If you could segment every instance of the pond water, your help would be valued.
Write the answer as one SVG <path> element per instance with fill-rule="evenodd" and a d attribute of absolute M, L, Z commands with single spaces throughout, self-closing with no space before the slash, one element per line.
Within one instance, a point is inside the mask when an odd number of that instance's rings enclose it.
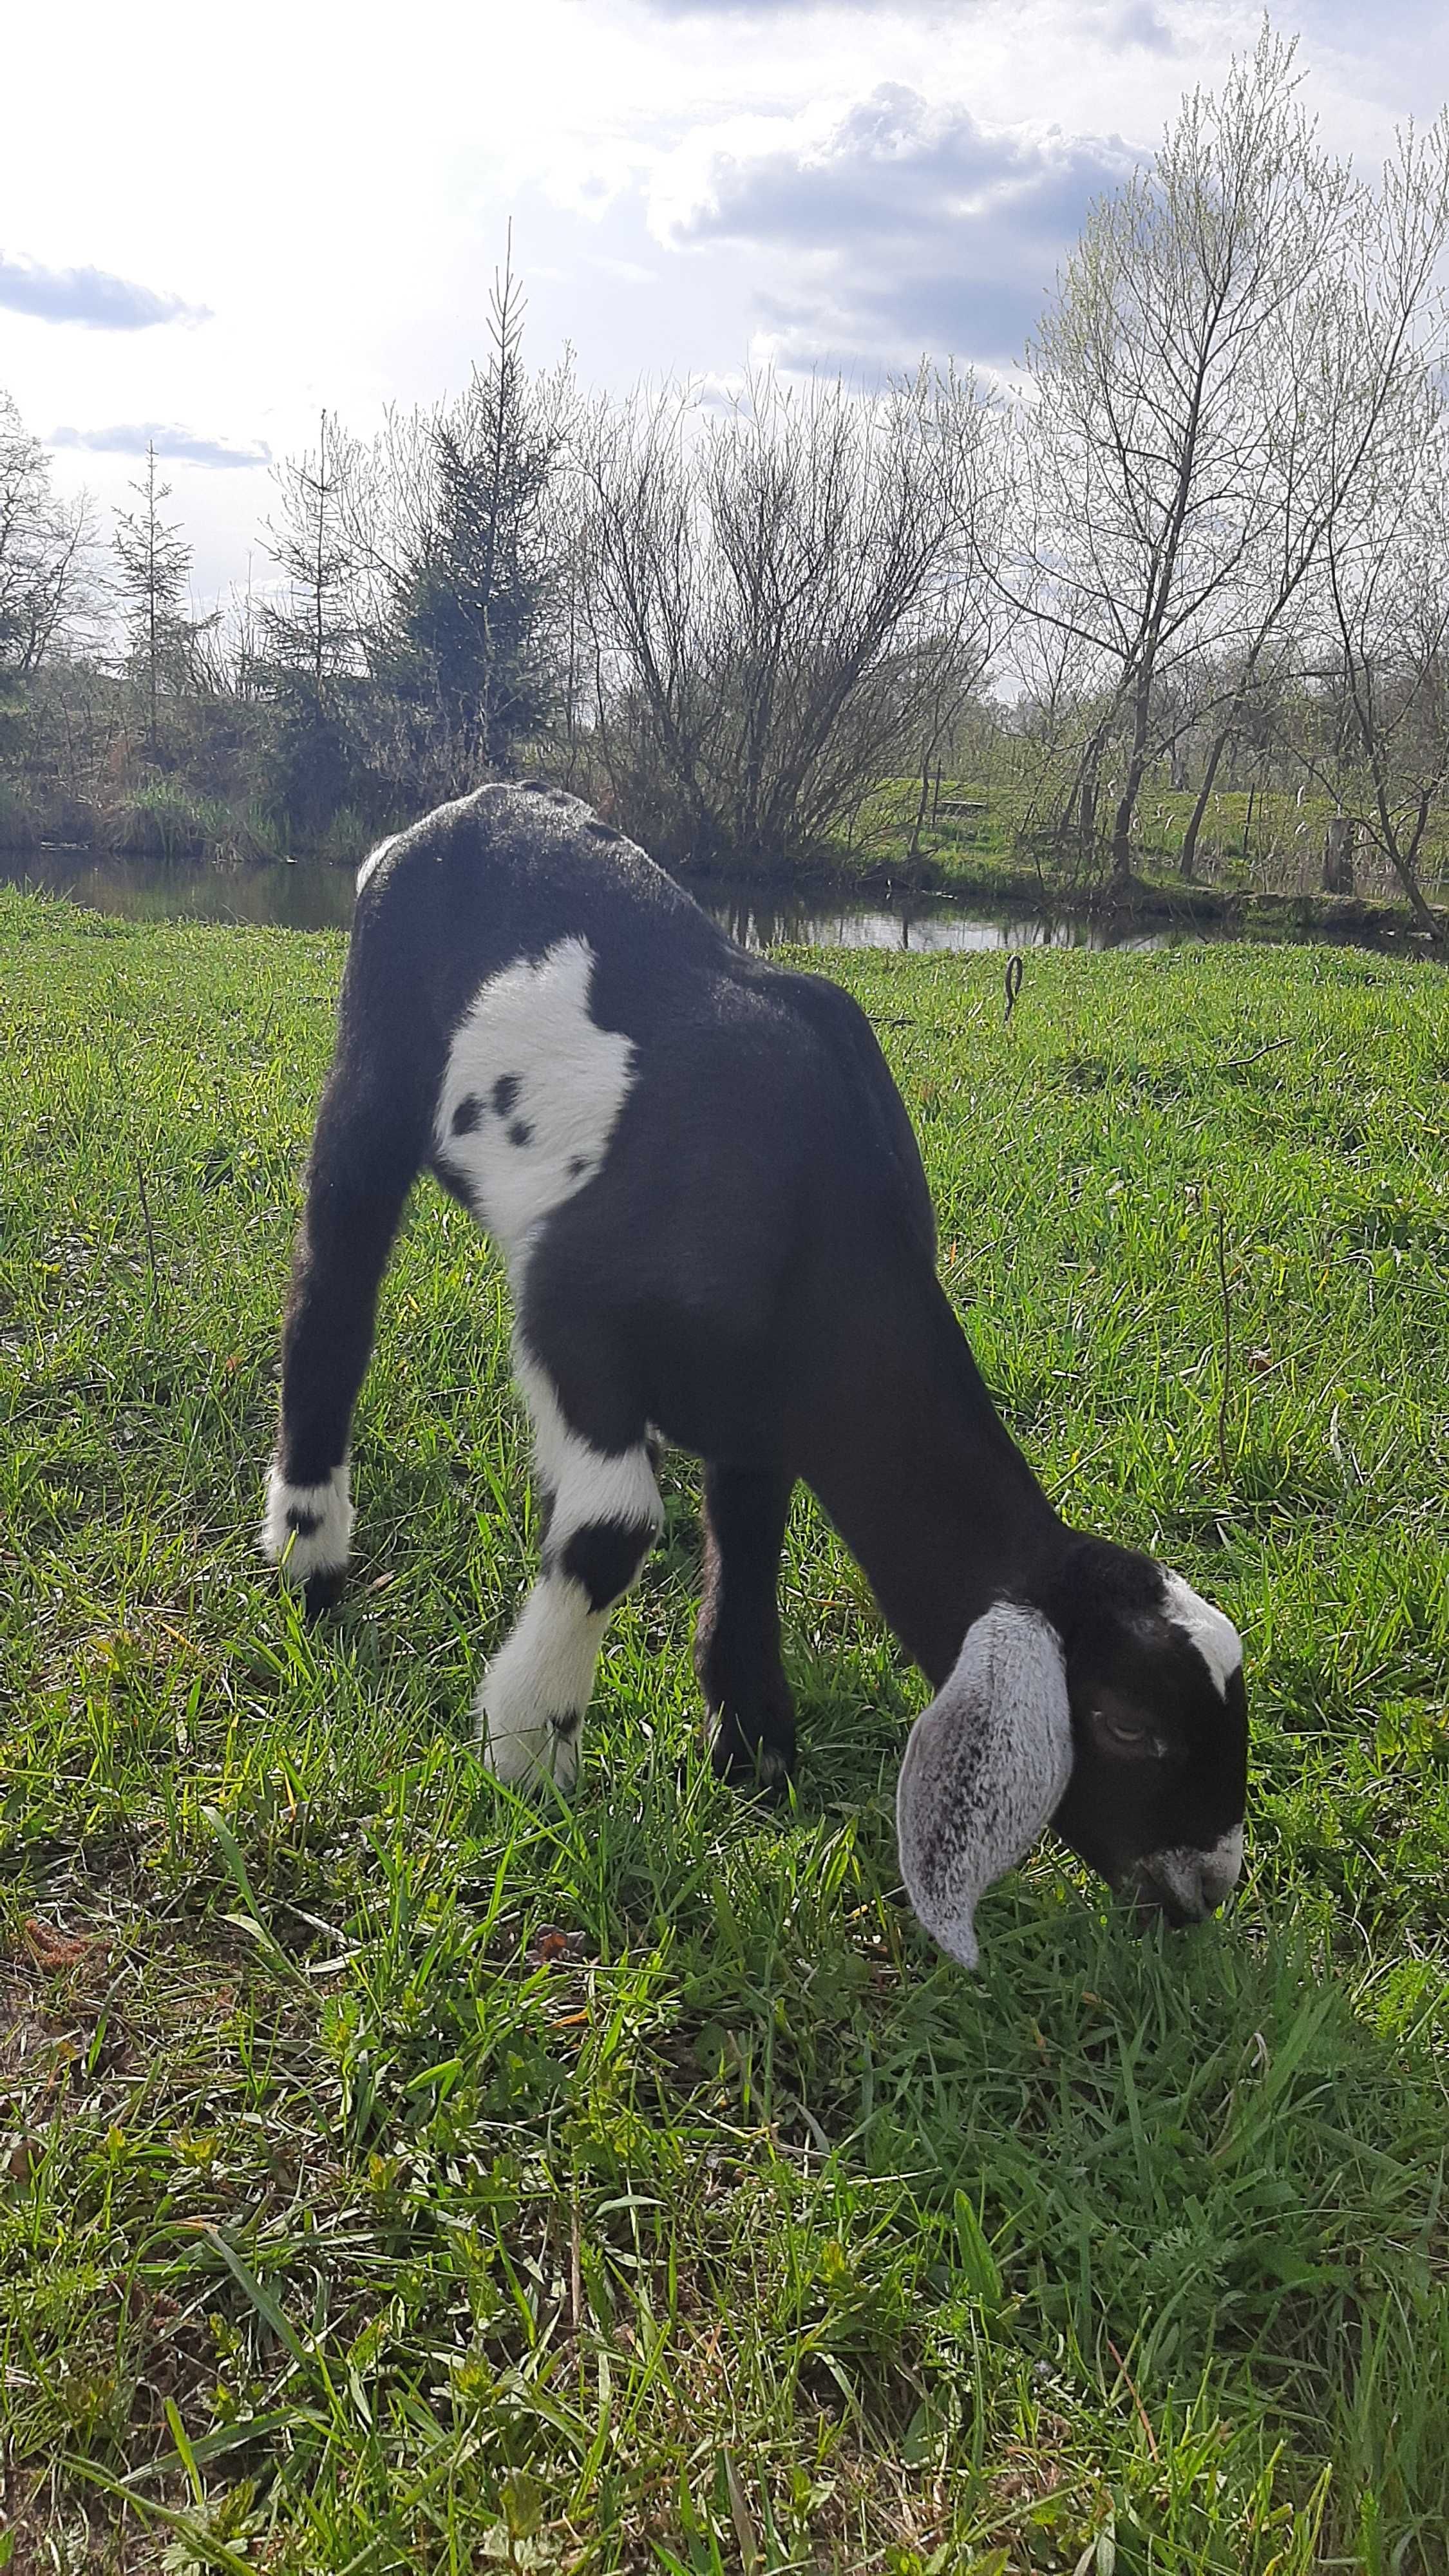
<path fill-rule="evenodd" d="M 765 891 L 757 884 L 719 878 L 697 882 L 691 889 L 710 915 L 746 947 L 762 950 L 783 942 L 811 946 L 891 948 L 921 952 L 1000 950 L 1030 946 L 1147 950 L 1167 947 L 1183 937 L 1212 936 L 1201 929 L 1123 927 L 1079 920 L 1050 919 L 1017 909 L 925 897 Z M 274 924 L 302 931 L 346 926 L 352 914 L 354 891 L 352 870 L 311 862 L 224 867 L 96 856 L 86 851 L 51 848 L 32 853 L 0 852 L 0 880 L 42 888 L 88 908 L 128 918 Z"/>

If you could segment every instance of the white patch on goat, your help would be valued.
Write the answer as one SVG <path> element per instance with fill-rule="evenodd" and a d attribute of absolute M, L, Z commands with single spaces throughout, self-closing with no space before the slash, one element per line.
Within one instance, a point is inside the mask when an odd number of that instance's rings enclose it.
<path fill-rule="evenodd" d="M 529 1596 L 518 1622 L 490 1665 L 477 1696 L 474 1713 L 487 1767 L 499 1778 L 519 1787 L 552 1776 L 560 1788 L 571 1789 L 577 1774 L 582 1717 L 592 1690 L 595 1667 L 610 1613 L 593 1609 L 584 1586 L 573 1578 L 555 1573 L 544 1575 Z"/>
<path fill-rule="evenodd" d="M 1218 1902 L 1236 1883 L 1241 1873 L 1244 1854 L 1244 1827 L 1240 1824 L 1221 1837 L 1204 1855 L 1203 1866 L 1204 1888 L 1211 1902 Z"/>
<path fill-rule="evenodd" d="M 301 1586 L 318 1576 L 341 1572 L 348 1559 L 353 1518 L 349 1464 L 345 1459 L 326 1482 L 308 1486 L 289 1483 L 275 1462 L 269 1470 L 264 1518 L 260 1535 L 262 1551 L 290 1583 Z"/>
<path fill-rule="evenodd" d="M 519 1787 L 549 1776 L 565 1791 L 577 1776 L 582 1722 L 612 1604 L 596 1610 L 584 1585 L 554 1562 L 542 1573 L 510 1635 L 491 1663 L 477 1696 L 475 1715 L 487 1765 L 499 1777 Z M 555 1561 L 574 1534 L 593 1525 L 624 1523 L 657 1534 L 664 1516 L 652 1462 L 644 1445 L 609 1454 L 594 1447 L 569 1428 L 552 1381 L 519 1338 L 515 1343 L 515 1368 L 534 1428 L 536 1477 L 553 1498 L 548 1531 L 548 1556 Z"/>
<path fill-rule="evenodd" d="M 384 839 L 367 856 L 358 869 L 355 884 L 356 893 L 360 895 L 378 869 L 381 863 L 394 846 L 400 835 L 394 834 Z"/>
<path fill-rule="evenodd" d="M 592 1179 L 603 1163 L 633 1078 L 635 1048 L 627 1036 L 600 1028 L 589 1013 L 589 993 L 595 958 L 588 941 L 573 936 L 557 942 L 537 961 L 521 961 L 488 980 L 476 995 L 451 1041 L 435 1119 L 434 1146 L 488 1230 L 498 1238 L 513 1268 L 533 1228 Z"/>
<path fill-rule="evenodd" d="M 599 1450 L 571 1430 L 562 1412 L 552 1380 L 517 1337 L 514 1346 L 515 1373 L 533 1425 L 535 1472 L 554 1502 L 549 1527 L 549 1548 L 556 1553 L 578 1528 L 602 1522 L 646 1523 L 656 1531 L 662 1526 L 662 1507 L 651 1457 L 643 1445 L 612 1453 Z"/>
<path fill-rule="evenodd" d="M 1163 1568 L 1167 1615 L 1189 1635 L 1205 1662 L 1221 1696 L 1226 1697 L 1227 1683 L 1243 1664 L 1243 1648 L 1238 1632 L 1223 1612 L 1197 1594 L 1179 1574 Z"/>

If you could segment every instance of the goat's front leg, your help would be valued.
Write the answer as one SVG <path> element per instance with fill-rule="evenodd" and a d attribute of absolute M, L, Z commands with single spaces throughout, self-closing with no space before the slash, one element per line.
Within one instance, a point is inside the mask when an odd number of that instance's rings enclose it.
<path fill-rule="evenodd" d="M 340 1589 L 348 1557 L 352 1522 L 348 1453 L 353 1410 L 372 1347 L 376 1302 L 384 1269 L 418 1164 L 423 1129 L 414 1101 L 381 1071 L 368 1078 L 338 1052 L 325 1089 L 311 1152 L 304 1212 L 296 1243 L 284 1335 L 280 1420 L 260 1538 L 263 1551 L 289 1583 L 304 1589 L 309 1610 L 325 1606 Z"/>
<path fill-rule="evenodd" d="M 534 1426 L 537 1477 L 551 1506 L 541 1572 L 511 1633 L 491 1662 L 478 1693 L 475 1716 L 488 1767 L 501 1779 L 520 1786 L 551 1776 L 560 1788 L 571 1789 L 577 1775 L 582 1721 L 592 1690 L 596 1663 L 611 1611 L 630 1587 L 661 1529 L 663 1517 L 653 1458 L 645 1437 L 619 1450 L 600 1450 L 569 1426 L 550 1378 L 521 1352 L 517 1373 Z"/>
<path fill-rule="evenodd" d="M 794 1481 L 787 1471 L 710 1464 L 705 1471 L 705 1554 L 703 1595 L 695 1642 L 695 1667 L 712 1723 L 712 1765 L 721 1776 L 778 1786 L 793 1769 L 796 1743 L 792 1696 L 781 1658 L 777 1592 L 780 1555 Z"/>

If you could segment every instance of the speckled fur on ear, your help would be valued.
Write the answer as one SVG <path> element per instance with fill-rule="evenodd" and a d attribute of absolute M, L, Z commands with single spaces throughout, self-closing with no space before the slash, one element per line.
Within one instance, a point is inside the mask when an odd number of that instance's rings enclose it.
<path fill-rule="evenodd" d="M 1002 1601 L 972 1624 L 951 1675 L 912 1729 L 897 1784 L 897 1830 L 901 1873 L 918 1919 L 944 1949 L 968 1969 L 979 1964 L 973 1912 L 983 1891 L 1023 1857 L 1060 1803 L 1073 1765 L 1065 1665 L 1057 1633 L 1038 1611 Z"/>

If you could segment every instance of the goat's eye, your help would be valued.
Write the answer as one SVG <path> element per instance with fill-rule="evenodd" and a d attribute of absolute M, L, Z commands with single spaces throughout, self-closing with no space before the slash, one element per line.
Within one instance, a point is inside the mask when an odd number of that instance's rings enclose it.
<path fill-rule="evenodd" d="M 1148 1719 L 1130 1716 L 1121 1710 L 1097 1708 L 1092 1714 L 1094 1731 L 1105 1748 L 1131 1755 L 1157 1755 L 1163 1748 Z"/>

